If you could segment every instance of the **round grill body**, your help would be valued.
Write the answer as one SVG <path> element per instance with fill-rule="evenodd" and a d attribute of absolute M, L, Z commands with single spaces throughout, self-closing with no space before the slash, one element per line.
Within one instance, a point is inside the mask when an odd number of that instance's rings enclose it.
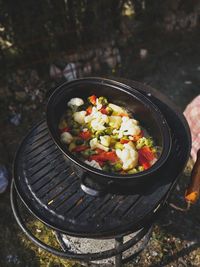
<path fill-rule="evenodd" d="M 26 137 L 20 146 L 15 158 L 14 167 L 14 180 L 17 191 L 23 201 L 31 212 L 42 221 L 49 226 L 64 233 L 75 236 L 90 237 L 106 237 L 115 236 L 119 234 L 126 234 L 140 229 L 151 222 L 155 215 L 166 199 L 188 159 L 191 143 L 189 130 L 185 120 L 181 113 L 176 109 L 170 101 L 156 91 L 149 87 L 134 82 L 130 82 L 130 86 L 137 86 L 142 93 L 157 105 L 164 115 L 170 128 L 172 136 L 172 145 L 169 157 L 154 183 L 148 186 L 145 190 L 141 188 L 130 190 L 130 195 L 119 195 L 111 193 L 96 197 L 86 194 L 81 188 L 80 183 L 80 179 L 74 171 L 70 161 L 66 159 L 57 147 L 49 135 L 46 123 L 44 121 L 35 126 Z"/>

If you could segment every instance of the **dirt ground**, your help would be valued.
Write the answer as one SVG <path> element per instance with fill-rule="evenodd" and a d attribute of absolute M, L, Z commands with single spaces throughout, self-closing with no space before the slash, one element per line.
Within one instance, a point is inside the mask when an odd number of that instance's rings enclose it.
<path fill-rule="evenodd" d="M 120 51 L 122 59 L 122 63 L 118 68 L 111 70 L 106 68 L 101 70 L 101 75 L 106 76 L 110 75 L 118 77 L 122 77 L 139 81 L 148 84 L 164 93 L 176 103 L 183 111 L 185 107 L 196 95 L 200 93 L 200 52 L 199 47 L 200 39 L 200 35 L 197 31 L 180 34 L 169 35 L 139 33 L 130 38 L 120 45 Z M 186 212 L 177 209 L 174 205 L 181 207 L 185 207 L 184 198 L 184 192 L 189 179 L 192 166 L 191 160 L 187 168 L 182 175 L 159 220 L 155 224 L 152 236 L 146 249 L 135 259 L 126 266 L 153 267 L 165 266 L 169 267 L 196 266 L 200 266 L 200 214 L 199 210 L 200 204 L 200 200 Z M 11 177 L 12 164 L 16 150 L 20 142 L 30 128 L 37 122 L 45 117 L 45 104 L 48 97 L 48 91 L 53 85 L 48 77 L 37 78 L 33 78 L 33 84 L 38 86 L 39 93 L 34 91 L 24 92 L 12 83 L 22 84 L 22 87 L 26 85 L 26 76 L 22 82 L 12 77 L 14 76 L 9 75 L 8 83 L 0 85 L 0 124 L 1 128 L 0 135 L 0 163 L 6 166 Z M 14 266 L 25 267 L 39 267 L 78 266 L 78 264 L 57 258 L 43 251 L 32 244 L 25 236 L 19 228 L 12 214 L 8 189 L 0 197 L 0 267 L 10 267 Z M 56 245 L 52 233 L 40 223 L 35 221 L 32 218 L 27 220 L 32 230 L 43 239 L 51 244 Z M 21 118 L 18 125 L 14 125 L 12 120 L 16 114 L 20 114 Z M 146 56 L 142 59 L 140 55 L 141 49 L 146 49 Z M 30 77 L 28 72 L 27 79 Z"/>

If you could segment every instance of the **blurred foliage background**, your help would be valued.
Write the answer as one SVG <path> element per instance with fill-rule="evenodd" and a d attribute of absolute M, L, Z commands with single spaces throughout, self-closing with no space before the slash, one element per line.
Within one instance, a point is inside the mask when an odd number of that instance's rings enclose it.
<path fill-rule="evenodd" d="M 45 65 L 54 59 L 62 56 L 63 52 L 72 53 L 86 46 L 91 47 L 103 42 L 113 40 L 117 42 L 123 38 L 140 30 L 150 31 L 154 29 L 164 32 L 182 31 L 189 30 L 199 26 L 200 5 L 199 1 L 193 0 L 189 1 L 185 0 L 169 0 L 165 1 L 159 0 L 103 0 L 99 1 L 79 0 L 45 0 L 41 1 L 37 0 L 5 0 L 0 0 L 0 65 L 4 66 L 2 71 L 6 72 L 9 67 L 34 66 L 44 71 Z"/>

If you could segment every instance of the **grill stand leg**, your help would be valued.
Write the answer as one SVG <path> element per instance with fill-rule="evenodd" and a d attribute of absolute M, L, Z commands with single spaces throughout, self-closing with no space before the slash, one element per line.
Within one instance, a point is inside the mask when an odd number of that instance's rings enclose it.
<path fill-rule="evenodd" d="M 122 252 L 118 254 L 115 256 L 115 267 L 121 267 L 122 265 Z M 120 249 L 120 248 L 123 244 L 123 237 L 117 237 L 119 238 L 115 238 L 115 249 Z"/>
<path fill-rule="evenodd" d="M 137 234 L 131 239 L 125 243 L 122 236 L 115 239 L 115 248 L 106 250 L 101 252 L 102 253 L 97 252 L 91 253 L 77 253 L 70 250 L 70 246 L 66 246 L 60 239 L 61 233 L 57 232 L 56 231 L 56 235 L 61 246 L 62 250 L 53 247 L 43 242 L 34 235 L 27 227 L 22 217 L 18 206 L 17 193 L 14 186 L 14 182 L 12 181 L 10 194 L 12 211 L 15 218 L 18 224 L 23 231 L 31 241 L 41 248 L 59 257 L 66 258 L 69 260 L 76 260 L 82 262 L 89 262 L 101 260 L 113 257 L 116 257 L 115 267 L 121 267 L 122 263 L 126 263 L 132 258 L 136 256 L 143 250 L 147 243 L 151 233 L 152 227 L 148 226 L 139 230 Z M 135 245 L 140 240 L 146 236 L 145 241 L 142 247 L 130 257 L 122 259 L 123 252 L 129 249 Z M 93 266 L 95 265 L 90 265 Z"/>

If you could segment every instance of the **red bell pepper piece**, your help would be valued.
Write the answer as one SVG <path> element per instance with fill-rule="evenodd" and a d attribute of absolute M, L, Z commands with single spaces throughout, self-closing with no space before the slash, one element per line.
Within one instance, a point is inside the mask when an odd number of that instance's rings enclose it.
<path fill-rule="evenodd" d="M 103 157 L 101 152 L 100 154 L 92 155 L 91 155 L 89 159 L 92 160 L 94 160 L 98 162 L 101 161 L 106 161 Z"/>
<path fill-rule="evenodd" d="M 97 148 L 95 150 L 96 154 L 104 153 L 105 151 L 101 149 Z"/>
<path fill-rule="evenodd" d="M 94 105 L 96 105 L 96 98 L 98 98 L 94 95 L 93 95 L 89 97 L 88 98 L 89 102 L 93 104 Z"/>
<path fill-rule="evenodd" d="M 85 140 L 89 140 L 91 137 L 91 132 L 89 131 L 84 131 L 80 133 L 79 136 L 80 137 Z"/>
<path fill-rule="evenodd" d="M 86 114 L 89 115 L 92 113 L 92 106 L 89 106 L 86 110 Z"/>
<path fill-rule="evenodd" d="M 115 162 L 119 160 L 117 156 L 115 151 L 110 151 L 112 152 L 104 152 L 104 156 L 108 161 Z"/>
<path fill-rule="evenodd" d="M 108 152 L 103 152 L 96 155 L 94 155 L 90 156 L 90 159 L 93 160 L 98 161 L 96 162 L 101 161 L 103 162 L 108 161 L 115 162 L 119 160 L 115 152 L 116 151 L 112 151 Z"/>
<path fill-rule="evenodd" d="M 73 151 L 71 152 L 80 152 L 85 150 L 89 148 L 88 146 L 84 145 L 79 145 L 81 146 L 77 146 L 71 150 Z"/>
<path fill-rule="evenodd" d="M 144 169 L 145 170 L 149 169 L 151 166 L 148 162 L 144 162 L 142 165 Z"/>
<path fill-rule="evenodd" d="M 149 162 L 143 155 L 139 153 L 138 156 L 138 161 L 140 165 L 144 167 L 145 171 L 146 170 L 151 167 L 150 163 Z"/>
<path fill-rule="evenodd" d="M 108 115 L 109 112 L 107 111 L 106 107 L 102 107 L 100 110 L 101 113 L 107 115 Z"/>
<path fill-rule="evenodd" d="M 130 142 L 132 140 L 122 138 L 120 141 L 121 144 L 125 144 Z"/>
<path fill-rule="evenodd" d="M 151 149 L 147 146 L 142 147 L 141 149 L 139 149 L 138 153 L 140 154 L 145 158 L 146 158 L 147 161 L 151 161 L 155 159 L 155 156 Z"/>

